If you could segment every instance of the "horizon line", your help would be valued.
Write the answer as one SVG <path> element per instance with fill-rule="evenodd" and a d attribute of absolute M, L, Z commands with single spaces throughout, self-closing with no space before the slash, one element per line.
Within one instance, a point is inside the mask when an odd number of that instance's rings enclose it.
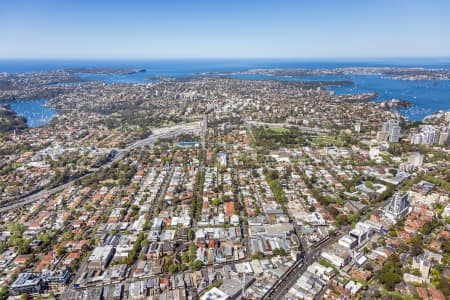
<path fill-rule="evenodd" d="M 0 57 L 0 60 L 5 61 L 12 60 L 101 60 L 105 61 L 110 60 L 334 60 L 332 59 L 341 60 L 370 60 L 393 59 L 450 59 L 450 55 L 446 56 L 339 56 L 301 57 L 229 57 Z"/>

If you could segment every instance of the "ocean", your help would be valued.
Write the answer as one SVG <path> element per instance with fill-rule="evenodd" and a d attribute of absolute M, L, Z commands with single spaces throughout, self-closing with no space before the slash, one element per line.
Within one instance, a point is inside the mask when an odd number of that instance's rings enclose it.
<path fill-rule="evenodd" d="M 341 59 L 317 60 L 261 59 L 238 59 L 172 60 L 0 60 L 0 72 L 17 73 L 34 72 L 58 69 L 77 68 L 144 68 L 147 72 L 124 75 L 79 74 L 83 79 L 100 80 L 110 83 L 149 83 L 148 77 L 174 77 L 178 78 L 196 76 L 212 72 L 235 72 L 255 68 L 303 68 L 310 69 L 323 68 L 327 69 L 347 67 L 416 67 L 450 69 L 450 58 L 422 58 L 400 59 Z M 290 77 L 280 77 L 260 75 L 237 74 L 231 76 L 244 79 L 270 80 L 295 80 L 299 81 L 310 80 L 352 80 L 355 84 L 351 86 L 329 88 L 339 94 L 369 92 L 378 92 L 378 98 L 374 101 L 381 101 L 394 99 L 409 100 L 414 106 L 399 112 L 411 120 L 422 120 L 424 116 L 440 110 L 450 110 L 450 81 L 437 80 L 404 81 L 392 79 L 377 75 L 365 75 Z M 29 106 L 23 101 L 18 105 L 10 102 L 12 109 L 27 117 L 29 126 L 40 126 L 46 124 L 57 111 L 44 107 L 45 100 L 39 99 L 30 99 Z"/>

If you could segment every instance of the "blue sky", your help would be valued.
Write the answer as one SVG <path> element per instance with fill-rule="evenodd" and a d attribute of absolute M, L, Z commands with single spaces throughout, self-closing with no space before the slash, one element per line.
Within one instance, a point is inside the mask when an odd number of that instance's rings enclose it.
<path fill-rule="evenodd" d="M 219 0 L 112 1 L 76 0 L 72 1 L 20 0 L 1 0 L 0 5 L 0 58 L 196 58 L 312 58 L 405 57 L 450 56 L 450 1 L 446 0 L 295 0 L 251 1 Z"/>

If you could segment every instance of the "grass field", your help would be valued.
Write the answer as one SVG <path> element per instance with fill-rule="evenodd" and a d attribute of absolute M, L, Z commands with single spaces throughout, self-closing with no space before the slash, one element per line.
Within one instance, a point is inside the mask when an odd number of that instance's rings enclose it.
<path fill-rule="evenodd" d="M 267 130 L 271 131 L 275 133 L 285 133 L 289 132 L 289 129 L 280 127 L 276 127 L 274 128 L 268 128 Z"/>
<path fill-rule="evenodd" d="M 329 136 L 317 136 L 312 138 L 311 143 L 324 146 L 329 145 L 343 146 L 344 144 L 344 142 L 338 138 L 333 137 Z"/>

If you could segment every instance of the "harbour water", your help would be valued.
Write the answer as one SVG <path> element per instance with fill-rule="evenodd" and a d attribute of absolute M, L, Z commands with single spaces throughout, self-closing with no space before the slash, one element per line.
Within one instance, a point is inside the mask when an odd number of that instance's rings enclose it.
<path fill-rule="evenodd" d="M 353 81 L 355 85 L 349 86 L 332 86 L 328 88 L 338 94 L 351 94 L 376 92 L 379 96 L 374 100 L 379 102 L 393 99 L 406 100 L 412 103 L 412 107 L 400 110 L 399 112 L 411 120 L 422 120 L 425 116 L 441 110 L 450 110 L 450 80 L 416 80 L 412 81 L 402 80 L 396 80 L 385 76 L 375 75 L 325 75 L 317 76 L 295 77 L 277 76 L 246 74 L 232 75 L 236 78 L 259 80 L 309 81 L 326 81 L 349 80 Z"/>
<path fill-rule="evenodd" d="M 322 68 L 363 67 L 416 67 L 450 69 L 450 59 L 416 59 L 326 60 L 322 61 L 306 60 L 262 59 L 206 60 L 144 60 L 116 61 L 100 60 L 75 61 L 41 60 L 0 61 L 0 72 L 18 73 L 73 68 L 117 68 L 124 69 L 145 68 L 146 72 L 123 75 L 106 74 L 78 74 L 82 78 L 88 80 L 100 80 L 109 83 L 149 83 L 153 77 L 180 77 L 203 76 L 219 72 L 237 72 L 255 68 L 302 68 L 311 69 Z M 424 116 L 440 110 L 450 110 L 450 81 L 438 80 L 403 81 L 377 75 L 323 76 L 293 77 L 281 77 L 262 75 L 237 74 L 231 76 L 244 79 L 273 80 L 295 80 L 299 81 L 312 80 L 352 80 L 355 84 L 351 86 L 329 88 L 339 94 L 351 93 L 376 92 L 380 96 L 374 101 L 381 101 L 394 99 L 409 100 L 413 106 L 400 112 L 412 120 L 422 120 Z M 38 100 L 10 101 L 11 108 L 28 119 L 28 126 L 33 127 L 46 124 L 57 111 L 44 106 L 45 99 Z"/>
<path fill-rule="evenodd" d="M 26 117 L 28 127 L 39 127 L 48 124 L 51 120 L 57 113 L 55 109 L 45 106 L 47 99 L 32 99 L 28 100 L 15 100 L 1 101 L 0 105 L 7 105 L 19 115 Z"/>

